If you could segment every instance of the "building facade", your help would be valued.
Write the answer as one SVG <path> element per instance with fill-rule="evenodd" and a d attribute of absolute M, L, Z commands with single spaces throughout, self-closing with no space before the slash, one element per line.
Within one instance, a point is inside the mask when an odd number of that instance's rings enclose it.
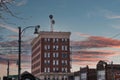
<path fill-rule="evenodd" d="M 96 69 L 92 69 L 87 66 L 83 68 L 80 68 L 80 80 L 97 80 L 97 78 Z"/>
<path fill-rule="evenodd" d="M 70 61 L 70 34 L 72 33 L 68 32 L 52 32 L 43 31 L 39 32 L 38 38 L 37 36 L 34 40 L 33 40 L 31 44 L 32 46 L 32 74 L 37 77 L 44 80 L 68 80 L 68 74 L 69 76 L 71 66 Z"/>
<path fill-rule="evenodd" d="M 103 61 L 99 61 L 97 65 L 97 80 L 120 80 L 120 65 L 119 64 L 115 64 L 111 63 L 112 64 L 107 64 L 107 63 Z"/>

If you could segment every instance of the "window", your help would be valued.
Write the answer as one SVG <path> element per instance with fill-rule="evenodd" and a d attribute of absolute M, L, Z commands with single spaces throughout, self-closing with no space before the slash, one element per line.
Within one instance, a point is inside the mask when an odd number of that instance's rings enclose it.
<path fill-rule="evenodd" d="M 62 44 L 62 50 L 64 50 L 64 46 Z"/>
<path fill-rule="evenodd" d="M 67 60 L 62 60 L 62 65 L 67 65 Z"/>
<path fill-rule="evenodd" d="M 68 56 L 68 54 L 66 53 L 62 53 L 62 58 L 67 58 Z"/>
<path fill-rule="evenodd" d="M 62 72 L 65 72 L 65 68 L 62 68 Z"/>
<path fill-rule="evenodd" d="M 46 72 L 50 72 L 50 68 L 48 66 L 48 71 Z"/>
<path fill-rule="evenodd" d="M 67 48 L 69 47 L 65 46 L 65 50 L 67 50 Z"/>
<path fill-rule="evenodd" d="M 66 39 L 62 38 L 62 42 L 65 42 L 65 40 Z"/>
<path fill-rule="evenodd" d="M 67 68 L 65 68 L 65 72 L 67 72 Z"/>
<path fill-rule="evenodd" d="M 44 60 L 44 64 L 48 63 L 46 62 L 48 61 Z"/>
<path fill-rule="evenodd" d="M 59 65 L 59 60 L 53 60 L 53 65 Z"/>
<path fill-rule="evenodd" d="M 58 38 L 53 38 L 53 42 L 56 43 L 59 41 Z"/>
<path fill-rule="evenodd" d="M 53 72 L 55 72 L 55 66 L 53 69 Z"/>
<path fill-rule="evenodd" d="M 46 42 L 50 42 L 50 38 L 44 38 L 45 43 Z"/>
<path fill-rule="evenodd" d="M 59 68 L 57 67 L 53 67 L 53 72 L 59 72 Z"/>
<path fill-rule="evenodd" d="M 50 45 L 44 45 L 44 49 L 46 50 L 50 50 Z"/>
<path fill-rule="evenodd" d="M 48 69 L 44 68 L 44 72 L 47 72 L 47 70 Z"/>
<path fill-rule="evenodd" d="M 50 72 L 50 68 L 49 67 L 45 67 L 44 70 L 44 72 Z"/>
<path fill-rule="evenodd" d="M 60 53 L 53 53 L 53 56 L 54 58 L 58 58 L 59 54 Z"/>
<path fill-rule="evenodd" d="M 44 58 L 50 58 L 50 53 L 45 52 L 44 54 Z"/>
<path fill-rule="evenodd" d="M 44 53 L 44 58 L 48 57 L 47 56 L 47 53 Z"/>
<path fill-rule="evenodd" d="M 59 61 L 57 59 L 56 61 L 56 65 L 59 65 Z"/>
<path fill-rule="evenodd" d="M 69 41 L 67 40 L 69 39 L 65 38 L 65 42 Z"/>
<path fill-rule="evenodd" d="M 65 60 L 65 64 L 67 65 L 67 60 Z"/>
<path fill-rule="evenodd" d="M 62 45 L 62 50 L 68 50 L 68 46 L 66 45 Z"/>
<path fill-rule="evenodd" d="M 67 68 L 66 67 L 62 67 L 62 72 L 67 72 Z"/>
<path fill-rule="evenodd" d="M 50 60 L 44 60 L 44 64 L 49 65 L 50 65 Z"/>
<path fill-rule="evenodd" d="M 58 50 L 58 45 L 53 45 L 53 49 L 55 50 Z"/>
<path fill-rule="evenodd" d="M 48 52 L 47 57 L 50 58 L 50 53 L 49 54 Z"/>
<path fill-rule="evenodd" d="M 55 60 L 53 60 L 53 65 L 55 65 Z"/>
<path fill-rule="evenodd" d="M 46 46 L 45 44 L 44 49 L 47 50 L 47 45 Z"/>
<path fill-rule="evenodd" d="M 67 42 L 69 40 L 66 38 L 62 38 L 62 42 Z"/>
<path fill-rule="evenodd" d="M 87 74 L 85 73 L 81 73 L 81 80 L 87 80 Z"/>
<path fill-rule="evenodd" d="M 100 80 L 105 80 L 105 70 L 100 70 L 102 71 L 98 71 L 97 74 L 97 79 Z"/>

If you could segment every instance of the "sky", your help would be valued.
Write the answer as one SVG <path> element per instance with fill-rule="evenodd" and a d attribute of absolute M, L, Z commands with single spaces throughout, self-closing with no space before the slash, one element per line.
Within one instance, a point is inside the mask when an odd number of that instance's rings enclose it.
<path fill-rule="evenodd" d="M 72 47 L 72 71 L 76 71 L 80 69 L 80 67 L 84 67 L 87 65 L 91 68 L 95 68 L 97 63 L 99 60 L 103 60 L 109 63 L 110 63 L 112 60 L 114 64 L 120 64 L 120 13 L 120 8 L 119 10 L 120 4 L 120 0 L 16 0 L 11 4 L 13 5 L 8 5 L 10 10 L 12 11 L 15 16 L 15 17 L 7 13 L 3 15 L 6 18 L 0 20 L 0 45 L 4 43 L 13 42 L 17 40 L 18 38 L 18 26 L 22 27 L 22 29 L 29 26 L 33 26 L 40 25 L 40 31 L 50 31 L 50 22 L 49 15 L 52 14 L 55 21 L 55 25 L 53 27 L 54 31 L 62 31 L 71 32 L 70 40 L 70 44 Z M 34 38 L 33 31 L 33 29 L 29 29 L 24 32 L 22 40 L 28 42 L 28 44 L 30 44 L 30 40 Z M 30 59 L 30 54 L 26 54 Z M 17 66 L 10 64 L 14 67 L 18 67 Z M 28 69 L 30 66 L 30 64 L 28 64 Z M 14 56 L 16 54 L 10 54 Z M 3 57 L 4 56 L 0 56 L 2 59 Z"/>

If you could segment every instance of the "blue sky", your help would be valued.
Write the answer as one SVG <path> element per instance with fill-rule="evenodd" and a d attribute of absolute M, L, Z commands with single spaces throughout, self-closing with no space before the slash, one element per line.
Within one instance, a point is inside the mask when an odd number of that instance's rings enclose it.
<path fill-rule="evenodd" d="M 119 53 L 120 51 L 120 34 L 119 36 L 120 30 L 120 5 L 120 0 L 18 0 L 15 2 L 13 2 L 14 6 L 10 6 L 10 10 L 13 11 L 14 14 L 23 19 L 18 19 L 14 17 L 12 17 L 8 14 L 4 15 L 8 18 L 8 22 L 13 23 L 15 25 L 7 23 L 3 21 L 2 20 L 0 24 L 1 26 L 0 32 L 1 30 L 0 36 L 4 37 L 2 41 L 17 40 L 17 34 L 18 30 L 17 27 L 20 26 L 23 28 L 29 26 L 39 25 L 41 26 L 40 30 L 46 30 L 44 31 L 50 30 L 50 23 L 49 16 L 51 13 L 54 17 L 55 23 L 54 27 L 54 31 L 70 31 L 71 33 L 71 45 L 74 46 L 73 57 L 73 71 L 79 70 L 79 67 L 88 65 L 92 67 L 95 66 L 93 63 L 95 64 L 100 60 L 105 60 L 109 62 L 112 61 L 115 63 L 120 63 L 119 61 L 120 57 Z M 31 37 L 31 36 L 34 30 L 30 29 L 25 32 L 24 36 Z M 116 36 L 114 35 L 119 34 Z"/>
<path fill-rule="evenodd" d="M 14 18 L 10 18 L 10 20 L 11 22 L 17 24 L 11 26 L 17 27 L 19 26 L 24 27 L 34 25 L 41 25 L 41 30 L 51 30 L 49 29 L 50 27 L 49 18 L 48 16 L 53 13 L 54 19 L 56 23 L 54 27 L 54 30 L 63 31 L 79 32 L 92 35 L 103 36 L 111 37 L 118 33 L 119 33 L 119 22 L 120 15 L 119 17 L 120 12 L 119 7 L 120 0 L 99 0 L 101 1 L 95 0 L 90 0 L 92 1 L 86 0 L 56 0 L 35 0 L 37 1 L 29 0 L 24 0 L 20 1 L 17 1 L 20 3 L 16 4 L 18 6 L 12 7 L 12 11 L 13 11 L 20 17 L 25 19 L 19 20 Z M 77 39 L 76 37 L 75 39 Z"/>

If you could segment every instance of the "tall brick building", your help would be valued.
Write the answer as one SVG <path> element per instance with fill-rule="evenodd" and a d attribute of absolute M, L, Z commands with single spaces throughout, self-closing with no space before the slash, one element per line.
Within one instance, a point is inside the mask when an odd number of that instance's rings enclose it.
<path fill-rule="evenodd" d="M 72 33 L 68 32 L 52 32 L 46 31 L 43 31 L 39 32 L 38 38 L 37 36 L 34 40 L 33 40 L 31 44 L 32 46 L 32 74 L 37 77 L 41 79 L 48 80 L 68 80 L 68 74 L 69 76 L 71 66 L 70 61 L 70 34 Z"/>

